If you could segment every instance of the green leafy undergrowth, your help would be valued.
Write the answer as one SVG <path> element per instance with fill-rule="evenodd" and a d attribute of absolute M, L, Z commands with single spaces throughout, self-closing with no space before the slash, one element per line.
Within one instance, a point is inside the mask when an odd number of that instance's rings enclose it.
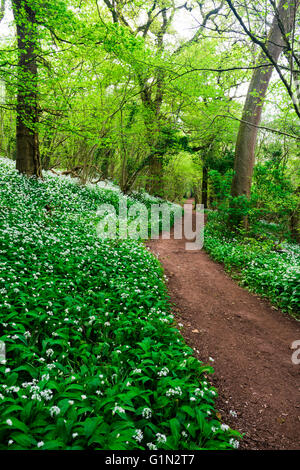
<path fill-rule="evenodd" d="M 272 238 L 261 241 L 243 236 L 238 236 L 225 230 L 223 225 L 220 222 L 216 214 L 211 214 L 205 229 L 205 248 L 214 260 L 223 263 L 226 269 L 231 272 L 240 279 L 241 283 L 260 295 L 269 299 L 273 304 L 290 313 L 299 317 L 300 311 L 300 247 L 296 244 L 287 243 L 275 244 Z"/>
<path fill-rule="evenodd" d="M 160 264 L 141 242 L 129 240 L 100 240 L 96 234 L 92 213 L 101 201 L 112 202 L 117 192 L 98 188 L 81 187 L 65 178 L 47 176 L 43 182 L 19 175 L 6 160 L 1 160 L 0 175 L 0 338 L 6 345 L 6 362 L 0 365 L 0 449 L 230 449 L 238 446 L 239 434 L 217 419 L 214 404 L 216 392 L 206 377 L 213 370 L 197 360 L 174 326 Z"/>

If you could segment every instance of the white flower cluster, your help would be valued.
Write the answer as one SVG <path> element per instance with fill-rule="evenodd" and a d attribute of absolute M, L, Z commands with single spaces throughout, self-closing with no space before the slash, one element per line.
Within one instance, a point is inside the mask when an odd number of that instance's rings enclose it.
<path fill-rule="evenodd" d="M 233 438 L 231 438 L 229 442 L 235 449 L 238 449 L 239 447 L 239 441 L 238 441 Z"/>
<path fill-rule="evenodd" d="M 166 367 L 164 367 L 156 374 L 161 377 L 163 376 L 167 376 L 169 373 L 169 369 Z"/>
<path fill-rule="evenodd" d="M 142 416 L 146 419 L 150 419 L 152 416 L 152 410 L 150 408 L 146 407 L 145 407 L 142 412 Z"/>
<path fill-rule="evenodd" d="M 133 436 L 134 439 L 138 441 L 136 442 L 140 442 L 139 443 L 143 440 L 143 433 L 141 429 L 137 429 L 136 428 L 135 433 Z"/>
<path fill-rule="evenodd" d="M 166 435 L 159 433 L 156 434 L 157 442 L 161 444 L 167 443 L 166 442 L 167 440 Z"/>
<path fill-rule="evenodd" d="M 32 382 L 26 382 L 22 383 L 22 387 L 26 389 L 28 389 L 28 391 L 32 400 L 42 401 L 43 398 L 46 401 L 50 401 L 53 397 L 53 392 L 51 389 L 47 389 L 41 390 L 41 388 L 38 384 L 38 380 L 34 378 Z M 49 374 L 47 374 L 42 376 L 41 380 L 49 379 Z"/>
<path fill-rule="evenodd" d="M 167 390 L 166 395 L 167 397 L 174 396 L 180 396 L 182 395 L 182 391 L 180 387 L 178 385 L 177 387 L 171 388 Z"/>
<path fill-rule="evenodd" d="M 59 407 L 57 406 L 52 406 L 49 411 L 52 418 L 53 417 L 59 415 L 61 411 Z"/>
<path fill-rule="evenodd" d="M 221 427 L 222 431 L 228 431 L 229 430 L 229 426 L 225 424 L 221 424 Z"/>
<path fill-rule="evenodd" d="M 114 415 L 118 412 L 119 413 L 125 413 L 125 409 L 124 409 L 121 407 L 117 405 L 119 404 L 115 403 L 115 405 L 112 411 L 112 415 Z"/>
<path fill-rule="evenodd" d="M 157 450 L 157 446 L 154 444 L 150 442 L 151 443 L 147 443 L 147 448 L 148 446 L 149 450 Z"/>

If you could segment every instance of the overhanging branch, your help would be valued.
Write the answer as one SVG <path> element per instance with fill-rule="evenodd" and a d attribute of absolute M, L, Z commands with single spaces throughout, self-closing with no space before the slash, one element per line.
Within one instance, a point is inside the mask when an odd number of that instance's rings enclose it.
<path fill-rule="evenodd" d="M 270 132 L 285 136 L 292 138 L 296 140 L 300 140 L 300 137 L 271 128 L 265 126 L 257 125 L 254 124 L 250 122 L 246 121 L 242 119 L 237 118 L 233 116 L 227 115 L 216 115 L 212 121 L 211 122 L 212 125 L 216 119 L 220 117 L 222 117 L 238 121 L 246 124 L 250 126 Z"/>

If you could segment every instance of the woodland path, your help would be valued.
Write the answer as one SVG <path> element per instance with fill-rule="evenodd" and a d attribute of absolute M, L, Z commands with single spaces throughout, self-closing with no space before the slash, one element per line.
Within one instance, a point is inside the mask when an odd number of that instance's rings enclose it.
<path fill-rule="evenodd" d="M 146 243 L 161 262 L 168 278 L 168 286 L 176 320 L 184 325 L 181 331 L 188 344 L 195 349 L 196 357 L 208 364 L 210 356 L 214 359 L 213 366 L 216 372 L 211 377 L 212 383 L 219 391 L 217 405 L 222 421 L 245 434 L 241 449 L 300 449 L 300 365 L 294 365 L 291 360 L 292 351 L 291 346 L 293 341 L 300 340 L 300 323 L 277 310 L 268 303 L 241 287 L 227 275 L 221 265 L 212 261 L 204 250 L 196 251 L 185 251 L 185 240 L 173 240 L 172 231 L 170 240 L 151 240 Z M 230 410 L 237 412 L 237 418 L 231 415 Z"/>

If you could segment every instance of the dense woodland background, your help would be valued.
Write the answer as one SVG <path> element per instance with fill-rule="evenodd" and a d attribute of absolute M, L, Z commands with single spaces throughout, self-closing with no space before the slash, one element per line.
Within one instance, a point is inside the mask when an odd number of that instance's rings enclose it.
<path fill-rule="evenodd" d="M 17 161 L 17 168 L 22 172 L 41 176 L 41 169 L 63 168 L 84 182 L 90 179 L 110 179 L 118 183 L 125 193 L 142 188 L 153 194 L 175 201 L 181 201 L 184 196 L 191 194 L 206 207 L 215 208 L 221 204 L 231 208 L 231 222 L 236 225 L 251 212 L 276 223 L 280 223 L 297 238 L 299 199 L 299 4 L 297 0 L 237 2 L 225 1 L 109 1 L 3 1 L 1 5 L 2 24 L 14 18 L 13 23 L 1 40 L 0 76 L 1 80 L 0 149 L 2 154 Z M 249 207 L 251 184 L 252 194 Z"/>

